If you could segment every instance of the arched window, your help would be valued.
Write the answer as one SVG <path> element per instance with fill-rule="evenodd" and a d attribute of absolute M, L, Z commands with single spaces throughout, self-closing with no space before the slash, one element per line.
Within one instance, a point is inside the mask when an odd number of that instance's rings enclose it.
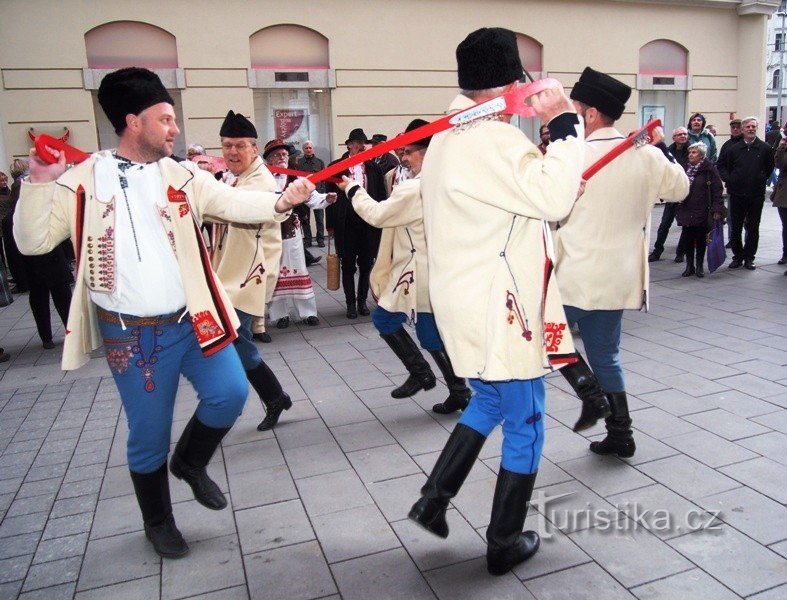
<path fill-rule="evenodd" d="M 780 80 L 780 71 L 781 70 L 777 69 L 773 71 L 772 85 L 772 89 L 777 90 L 778 90 L 781 85 Z"/>
<path fill-rule="evenodd" d="M 663 38 L 646 43 L 640 50 L 639 57 L 639 73 L 643 75 L 666 76 L 686 76 L 688 72 L 688 54 L 687 49 L 675 42 Z"/>
<path fill-rule="evenodd" d="M 259 69 L 276 70 L 280 69 L 295 70 L 324 70 L 329 68 L 329 48 L 328 39 L 321 34 L 309 28 L 297 25 L 286 24 L 268 27 L 260 30 L 250 36 L 250 53 L 252 69 Z"/>
<path fill-rule="evenodd" d="M 661 118 L 665 131 L 670 131 L 676 126 L 685 124 L 686 108 L 686 94 L 690 87 L 690 79 L 688 75 L 688 50 L 676 42 L 665 39 L 657 39 L 647 43 L 640 48 L 637 84 L 639 103 L 638 122 L 643 124 L 653 117 Z"/>
<path fill-rule="evenodd" d="M 543 45 L 533 38 L 523 34 L 516 34 L 516 39 L 520 57 L 524 68 L 536 79 L 540 78 L 543 67 Z"/>

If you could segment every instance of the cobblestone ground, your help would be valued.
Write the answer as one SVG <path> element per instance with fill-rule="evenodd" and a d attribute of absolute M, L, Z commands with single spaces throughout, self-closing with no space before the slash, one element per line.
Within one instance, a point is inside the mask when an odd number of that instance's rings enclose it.
<path fill-rule="evenodd" d="M 65 374 L 59 370 L 59 350 L 42 351 L 25 296 L 0 311 L 0 342 L 13 356 L 0 370 L 0 598 L 327 598 L 739 598 L 787 598 L 787 278 L 775 263 L 781 254 L 778 217 L 768 203 L 763 223 L 759 267 L 755 272 L 723 269 L 703 280 L 679 277 L 683 267 L 671 262 L 678 232 L 673 229 L 663 261 L 653 265 L 651 313 L 628 312 L 624 320 L 623 355 L 638 450 L 631 461 L 590 455 L 587 442 L 602 435 L 601 425 L 580 436 L 570 430 L 579 406 L 560 376 L 549 376 L 547 439 L 528 526 L 545 534 L 540 553 L 512 573 L 495 579 L 485 573 L 485 538 L 502 438 L 493 435 L 449 512 L 450 538 L 440 541 L 414 527 L 405 517 L 457 418 L 432 414 L 429 407 L 446 396 L 445 385 L 403 401 L 390 398 L 390 390 L 403 380 L 404 370 L 377 335 L 368 319 L 345 320 L 340 294 L 317 290 L 321 326 L 272 330 L 273 344 L 263 346 L 264 355 L 295 402 L 274 432 L 255 431 L 263 411 L 254 396 L 208 470 L 228 495 L 230 508 L 216 513 L 197 505 L 184 483 L 172 479 L 175 515 L 192 551 L 186 559 L 161 561 L 146 542 L 127 471 L 124 451 L 126 430 L 117 393 L 103 358 L 97 355 L 84 369 Z M 175 440 L 195 407 L 194 391 L 182 385 L 176 409 Z M 313 272 L 318 285 L 326 280 L 320 264 Z M 662 210 L 654 210 L 654 230 Z"/>

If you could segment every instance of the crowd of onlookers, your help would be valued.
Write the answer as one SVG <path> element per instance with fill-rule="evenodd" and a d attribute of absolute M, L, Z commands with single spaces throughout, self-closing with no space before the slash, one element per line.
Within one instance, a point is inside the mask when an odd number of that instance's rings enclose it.
<path fill-rule="evenodd" d="M 673 142 L 669 148 L 676 160 L 685 168 L 691 184 L 689 195 L 679 204 L 665 204 L 653 249 L 649 256 L 650 263 L 660 260 L 672 222 L 676 220 L 682 231 L 674 259 L 676 263 L 687 262 L 682 276 L 704 277 L 705 250 L 716 221 L 727 221 L 727 248 L 731 249 L 733 256 L 727 268 L 756 270 L 755 260 L 759 242 L 759 228 L 767 187 L 773 186 L 770 199 L 778 210 L 782 225 L 782 254 L 777 264 L 787 264 L 787 167 L 785 130 L 776 120 L 767 125 L 764 141 L 757 136 L 759 123 L 756 117 L 730 120 L 730 138 L 717 150 L 715 127 L 707 124 L 702 113 L 693 113 L 686 127 L 676 127 L 672 133 Z"/>

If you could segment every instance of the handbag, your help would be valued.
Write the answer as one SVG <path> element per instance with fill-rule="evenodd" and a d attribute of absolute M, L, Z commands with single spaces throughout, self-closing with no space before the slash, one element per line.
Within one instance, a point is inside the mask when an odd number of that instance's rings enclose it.
<path fill-rule="evenodd" d="M 5 266 L 0 264 L 0 307 L 9 306 L 14 300 L 7 279 L 6 270 Z"/>
<path fill-rule="evenodd" d="M 326 284 L 327 289 L 333 291 L 339 290 L 340 286 L 340 261 L 338 255 L 335 253 L 331 253 L 331 241 L 333 236 L 329 233 L 328 238 L 328 242 L 326 260 L 327 281 Z"/>
<path fill-rule="evenodd" d="M 724 228 L 721 219 L 714 221 L 713 227 L 708 234 L 707 239 L 707 249 L 706 254 L 707 260 L 708 270 L 711 274 L 726 262 L 726 252 L 724 238 Z"/>

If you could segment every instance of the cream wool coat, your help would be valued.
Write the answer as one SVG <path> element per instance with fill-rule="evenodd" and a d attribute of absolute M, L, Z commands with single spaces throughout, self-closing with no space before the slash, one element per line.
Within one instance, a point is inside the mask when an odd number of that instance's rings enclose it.
<path fill-rule="evenodd" d="M 411 321 L 416 322 L 416 312 L 432 312 L 429 294 L 427 251 L 424 234 L 422 202 L 420 192 L 420 179 L 404 180 L 394 187 L 388 199 L 378 202 L 372 199 L 360 185 L 352 200 L 353 208 L 362 219 L 374 227 L 383 228 L 379 250 L 370 279 L 370 286 L 378 304 L 387 311 L 404 313 Z"/>
<path fill-rule="evenodd" d="M 264 224 L 217 224 L 214 228 L 214 250 L 211 262 L 234 307 L 248 314 L 260 317 L 264 316 L 266 303 L 272 294 L 278 275 L 282 249 L 281 228 L 279 222 L 272 221 Z M 257 156 L 248 169 L 237 177 L 235 189 L 264 192 L 277 192 L 275 179 L 263 162 L 262 158 Z"/>
<path fill-rule="evenodd" d="M 587 182 L 584 193 L 578 200 L 568 217 L 561 221 L 555 236 L 557 265 L 556 273 L 564 304 L 586 310 L 647 309 L 649 282 L 648 254 L 651 210 L 660 199 L 669 202 L 681 201 L 688 195 L 689 183 L 684 170 L 678 163 L 669 161 L 658 148 L 649 145 L 628 150 L 606 166 Z M 589 166 L 626 137 L 614 128 L 602 128 L 587 137 L 585 147 L 585 165 Z"/>
<path fill-rule="evenodd" d="M 14 219 L 14 234 L 21 252 L 31 255 L 47 253 L 70 236 L 74 245 L 78 264 L 75 288 L 67 323 L 61 368 L 68 370 L 79 368 L 89 360 L 91 352 L 102 344 L 94 305 L 90 300 L 89 290 L 110 294 L 114 288 L 114 197 L 103 203 L 96 196 L 93 170 L 96 159 L 92 157 L 63 174 L 57 181 L 44 184 L 23 183 Z M 236 339 L 237 316 L 210 264 L 199 228 L 204 216 L 209 215 L 225 221 L 253 223 L 285 220 L 290 213 L 276 213 L 274 207 L 279 194 L 238 190 L 216 181 L 214 177 L 188 161 L 179 163 L 165 157 L 158 162 L 162 178 L 163 204 L 157 204 L 156 208 L 178 261 L 193 327 L 203 352 L 207 355 L 219 350 Z"/>
<path fill-rule="evenodd" d="M 583 144 L 576 136 L 553 142 L 544 156 L 530 140 L 511 124 L 497 121 L 480 121 L 433 136 L 420 173 L 430 280 L 430 298 L 438 327 L 457 375 L 492 381 L 523 380 L 541 377 L 557 366 L 573 361 L 567 357 L 574 349 L 551 266 L 552 244 L 546 220 L 560 220 L 568 214 L 578 193 L 583 157 Z M 475 104 L 464 96 L 457 96 L 449 109 L 454 112 Z M 576 125 L 581 139 L 582 125 Z"/>

